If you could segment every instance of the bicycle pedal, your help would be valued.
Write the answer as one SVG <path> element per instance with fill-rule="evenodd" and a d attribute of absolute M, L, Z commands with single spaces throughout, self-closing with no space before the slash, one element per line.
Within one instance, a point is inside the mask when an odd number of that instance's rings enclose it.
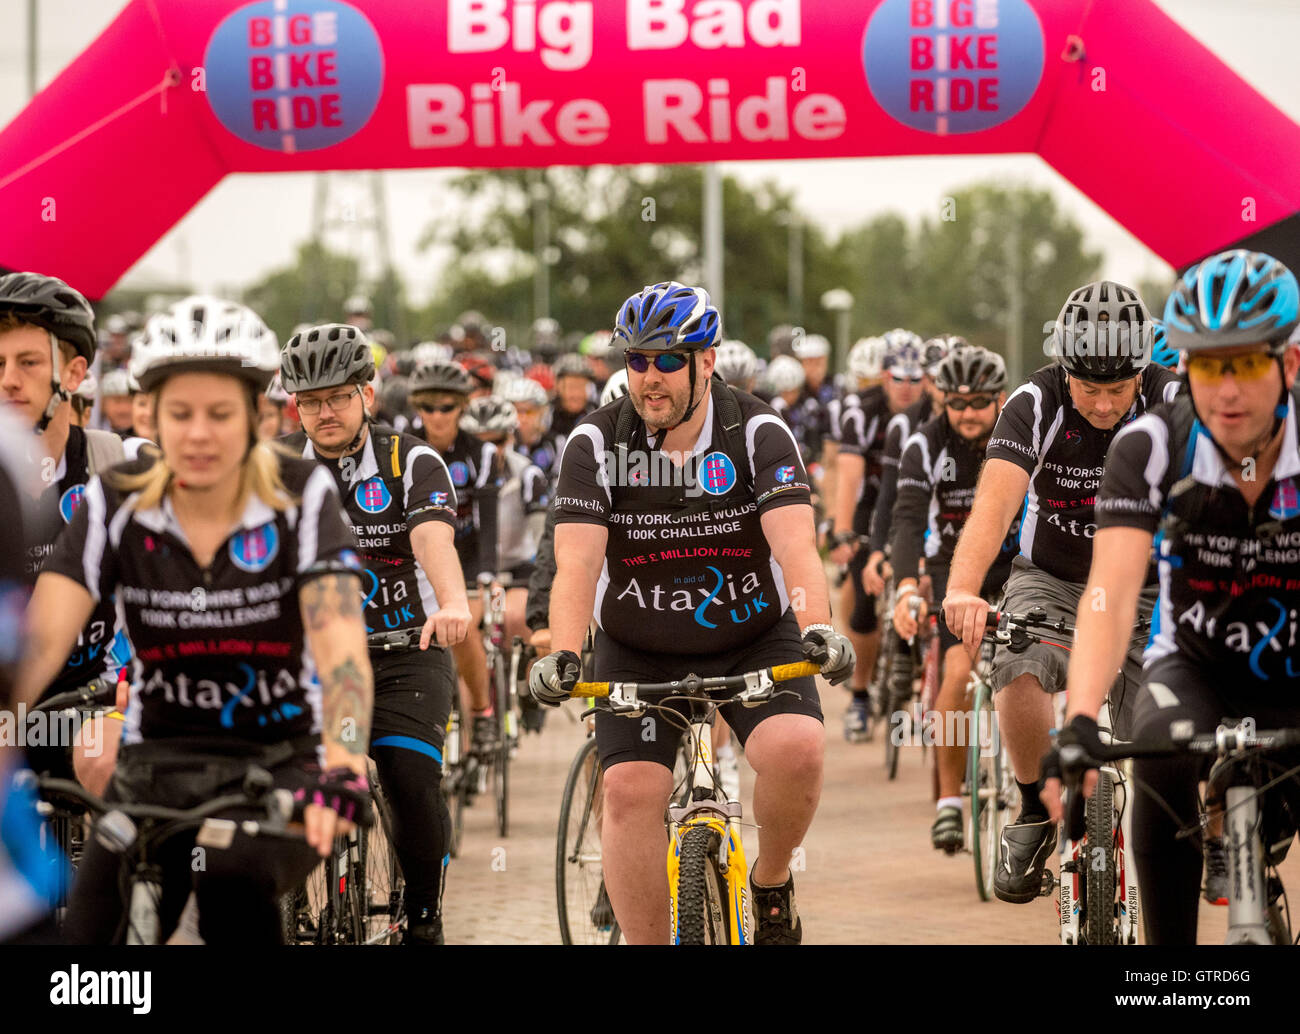
<path fill-rule="evenodd" d="M 1057 884 L 1056 876 L 1051 870 L 1045 869 L 1042 875 L 1042 879 L 1040 887 L 1039 896 L 1044 897 L 1051 897 L 1055 891 Z"/>

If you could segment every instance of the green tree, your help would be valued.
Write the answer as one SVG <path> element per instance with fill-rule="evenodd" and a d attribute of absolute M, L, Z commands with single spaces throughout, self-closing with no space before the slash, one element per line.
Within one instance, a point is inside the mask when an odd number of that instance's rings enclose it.
<path fill-rule="evenodd" d="M 1059 209 L 1050 191 L 985 183 L 958 190 L 945 200 L 940 217 L 923 219 L 917 233 L 910 266 L 912 285 L 906 297 L 913 310 L 908 325 L 922 334 L 958 333 L 977 343 L 994 348 L 1006 356 L 1013 383 L 1044 364 L 1045 325 L 1053 322 L 1071 290 L 1098 277 L 1102 254 L 1085 249 L 1083 229 Z"/>
<path fill-rule="evenodd" d="M 283 342 L 296 324 L 306 322 L 328 322 L 341 319 L 344 303 L 355 292 L 359 276 L 358 261 L 354 258 L 329 251 L 314 240 L 299 245 L 296 263 L 273 271 L 244 291 L 243 301 L 261 315 Z"/>
<path fill-rule="evenodd" d="M 534 316 L 533 281 L 536 267 L 533 193 L 540 185 L 549 207 L 550 259 L 550 313 L 567 329 L 609 328 L 622 301 L 643 285 L 669 279 L 700 283 L 702 275 L 703 172 L 698 166 L 551 168 L 540 174 L 519 170 L 469 173 L 452 183 L 464 202 L 452 223 L 427 228 L 421 245 L 446 244 L 454 256 L 429 307 L 421 315 L 422 325 L 443 326 L 471 307 L 506 327 L 508 340 L 525 333 Z M 793 205 L 789 193 L 767 183 L 752 189 L 726 176 L 723 181 L 725 302 L 723 315 L 725 335 L 741 338 L 763 350 L 769 328 L 790 319 L 788 225 Z M 848 265 L 818 227 L 804 229 L 804 310 L 807 330 L 829 333 L 830 320 L 807 300 L 842 282 Z"/>

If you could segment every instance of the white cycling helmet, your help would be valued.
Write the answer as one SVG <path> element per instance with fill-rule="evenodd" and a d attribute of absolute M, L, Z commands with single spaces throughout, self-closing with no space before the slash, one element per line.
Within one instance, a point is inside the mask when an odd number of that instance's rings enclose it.
<path fill-rule="evenodd" d="M 743 342 L 735 339 L 725 341 L 716 349 L 715 370 L 728 385 L 742 387 L 750 382 L 757 372 L 757 357 L 751 348 Z"/>
<path fill-rule="evenodd" d="M 826 357 L 830 355 L 830 342 L 823 336 L 815 334 L 811 335 L 796 335 L 792 343 L 792 350 L 795 358 L 800 360 Z"/>
<path fill-rule="evenodd" d="M 791 356 L 784 355 L 775 357 L 769 364 L 766 373 L 767 382 L 772 391 L 779 394 L 800 389 L 804 386 L 806 379 L 805 372 L 799 360 Z"/>
<path fill-rule="evenodd" d="M 95 375 L 91 372 L 87 372 L 77 389 L 72 394 L 73 397 L 79 398 L 93 404 L 97 397 L 98 393 L 98 383 Z"/>
<path fill-rule="evenodd" d="M 444 361 L 450 361 L 455 353 L 451 345 L 433 341 L 424 341 L 416 345 L 410 350 L 409 357 L 418 365 L 434 362 Z"/>
<path fill-rule="evenodd" d="M 531 405 L 541 408 L 548 406 L 549 400 L 547 392 L 538 382 L 530 378 L 522 376 L 508 380 L 504 385 L 499 384 L 502 374 L 499 373 L 494 385 L 498 394 L 507 401 L 516 404 Z"/>
<path fill-rule="evenodd" d="M 606 383 L 601 393 L 599 405 L 604 406 L 617 399 L 626 396 L 629 392 L 627 368 L 620 368 L 612 374 Z"/>
<path fill-rule="evenodd" d="M 860 339 L 851 349 L 847 358 L 847 369 L 851 378 L 857 381 L 867 381 L 879 379 L 882 374 L 886 348 L 886 343 L 883 337 L 876 336 Z"/>
<path fill-rule="evenodd" d="M 281 365 L 277 337 L 254 311 L 240 304 L 206 296 L 191 296 L 150 319 L 133 347 L 129 370 L 144 391 L 152 391 L 171 373 L 204 371 L 226 373 L 248 381 L 259 392 L 264 391 Z"/>
<path fill-rule="evenodd" d="M 106 398 L 128 396 L 132 394 L 131 378 L 126 370 L 122 368 L 112 368 L 103 374 L 100 380 L 99 394 L 100 398 Z"/>

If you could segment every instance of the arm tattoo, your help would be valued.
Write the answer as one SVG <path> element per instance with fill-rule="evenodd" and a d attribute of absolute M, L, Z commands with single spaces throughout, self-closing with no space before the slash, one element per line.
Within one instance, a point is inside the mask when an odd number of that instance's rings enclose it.
<path fill-rule="evenodd" d="M 318 632 L 328 626 L 330 622 L 339 617 L 349 619 L 359 617 L 361 610 L 361 597 L 359 581 L 354 574 L 331 574 L 314 578 L 302 588 L 301 601 L 308 627 L 313 632 Z"/>
<path fill-rule="evenodd" d="M 325 738 L 342 746 L 351 754 L 365 754 L 369 747 L 373 683 L 371 674 L 360 670 L 354 660 L 350 657 L 321 678 L 324 731 Z"/>

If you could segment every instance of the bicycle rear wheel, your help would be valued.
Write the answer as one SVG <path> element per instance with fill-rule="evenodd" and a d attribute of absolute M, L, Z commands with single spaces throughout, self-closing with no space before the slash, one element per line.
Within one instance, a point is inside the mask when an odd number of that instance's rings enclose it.
<path fill-rule="evenodd" d="M 1098 783 L 1092 797 L 1085 802 L 1085 848 L 1083 855 L 1086 864 L 1084 937 L 1088 945 L 1113 945 L 1117 943 L 1117 862 L 1114 832 L 1116 817 L 1114 807 L 1114 786 L 1111 774 L 1102 769 L 1098 774 Z"/>
<path fill-rule="evenodd" d="M 562 797 L 557 836 L 556 863 L 556 893 L 561 942 L 565 944 L 616 944 L 621 935 L 604 887 L 600 828 L 601 806 L 600 770 L 594 737 L 589 737 L 578 750 L 570 767 Z"/>
<path fill-rule="evenodd" d="M 721 838 L 716 830 L 707 826 L 694 826 L 687 829 L 681 838 L 677 901 L 678 910 L 676 943 L 683 945 L 725 945 L 730 943 L 727 886 L 719 870 L 717 855 Z"/>

